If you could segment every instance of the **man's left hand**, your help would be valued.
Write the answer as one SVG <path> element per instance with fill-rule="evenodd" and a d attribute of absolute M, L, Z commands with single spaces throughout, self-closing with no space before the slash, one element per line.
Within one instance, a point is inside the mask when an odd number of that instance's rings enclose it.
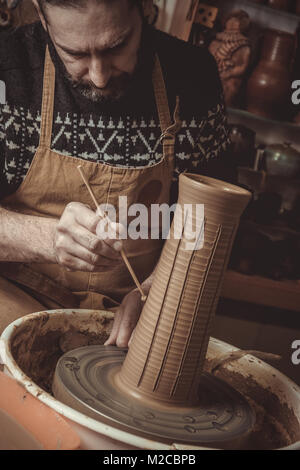
<path fill-rule="evenodd" d="M 138 289 L 135 289 L 125 296 L 121 305 L 115 315 L 113 328 L 109 338 L 105 344 L 105 346 L 111 345 L 115 345 L 121 348 L 127 348 L 142 311 L 144 304 L 141 299 L 141 295 Z M 143 291 L 148 296 L 154 277 L 154 272 L 142 285 Z"/>

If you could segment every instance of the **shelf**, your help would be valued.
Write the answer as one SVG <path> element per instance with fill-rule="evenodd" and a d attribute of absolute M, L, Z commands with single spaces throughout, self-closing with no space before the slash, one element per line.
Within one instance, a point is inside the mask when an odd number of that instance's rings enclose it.
<path fill-rule="evenodd" d="M 293 237 L 300 237 L 300 232 L 286 226 L 278 225 L 275 224 L 265 225 L 254 222 L 252 221 L 246 220 L 241 223 L 242 228 L 243 227 L 253 231 L 260 231 L 269 235 L 270 237 L 273 233 L 275 239 L 277 235 L 280 236 L 285 236 L 285 235 Z M 300 285 L 299 283 L 299 287 L 300 289 Z"/>
<path fill-rule="evenodd" d="M 225 276 L 222 293 L 221 296 L 228 299 L 272 307 L 285 310 L 300 312 L 300 281 L 277 281 L 257 276 L 251 276 L 245 275 L 232 271 L 228 271 Z"/>
<path fill-rule="evenodd" d="M 286 121 L 274 120 L 265 118 L 242 109 L 234 108 L 228 108 L 227 110 L 230 115 L 235 116 L 240 116 L 246 119 L 251 120 L 259 121 L 267 125 L 272 126 L 277 126 L 279 125 L 284 127 L 289 128 L 295 132 L 300 131 L 300 126 L 297 124 L 292 122 Z"/>
<path fill-rule="evenodd" d="M 300 17 L 294 13 L 275 9 L 269 6 L 256 3 L 249 0 L 232 0 L 225 2 L 222 0 L 210 0 L 209 3 L 216 6 L 224 12 L 227 12 L 238 9 L 242 9 L 248 13 L 251 18 L 252 22 L 262 28 L 270 28 L 270 18 L 272 18 L 272 28 L 281 30 L 290 33 L 295 33 L 297 29 L 300 19 Z"/>
<path fill-rule="evenodd" d="M 247 7 L 252 8 L 258 9 L 261 11 L 265 11 L 268 15 L 284 17 L 292 21 L 300 21 L 300 16 L 295 13 L 277 9 L 271 7 L 267 5 L 256 3 L 249 0 L 236 0 L 236 3 L 243 4 Z"/>
<path fill-rule="evenodd" d="M 257 136 L 256 140 L 257 144 L 270 144 L 287 142 L 291 142 L 296 149 L 300 151 L 300 126 L 291 122 L 285 122 L 266 119 L 243 110 L 234 108 L 228 108 L 227 111 L 230 124 L 240 124 L 250 128 L 256 132 Z"/>

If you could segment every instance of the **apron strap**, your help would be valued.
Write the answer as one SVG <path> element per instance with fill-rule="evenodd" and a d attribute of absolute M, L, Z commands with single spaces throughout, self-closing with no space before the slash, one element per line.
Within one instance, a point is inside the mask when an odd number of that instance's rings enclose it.
<path fill-rule="evenodd" d="M 50 55 L 48 45 L 46 49 L 45 59 L 42 102 L 41 119 L 40 137 L 39 146 L 43 148 L 51 148 L 52 129 L 53 119 L 54 100 L 55 92 L 55 68 Z"/>
<path fill-rule="evenodd" d="M 156 102 L 160 123 L 162 133 L 161 137 L 161 141 L 163 141 L 163 147 L 164 157 L 169 159 L 174 160 L 174 149 L 176 136 L 177 132 L 181 129 L 182 123 L 179 116 L 179 96 L 176 97 L 176 104 L 174 114 L 174 123 L 172 124 L 166 88 L 162 70 L 158 55 L 155 55 L 155 64 L 153 74 L 153 83 Z"/>

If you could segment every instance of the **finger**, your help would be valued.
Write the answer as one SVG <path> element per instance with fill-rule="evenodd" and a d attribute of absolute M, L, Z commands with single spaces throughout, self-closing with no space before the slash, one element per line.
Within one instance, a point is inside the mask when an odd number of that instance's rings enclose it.
<path fill-rule="evenodd" d="M 112 267 L 119 266 L 123 263 L 121 259 L 109 259 L 101 255 L 96 254 L 91 252 L 84 247 L 78 244 L 73 245 L 69 244 L 66 250 L 66 254 L 79 259 L 93 266 L 98 267 L 106 267 L 110 266 Z"/>
<path fill-rule="evenodd" d="M 74 241 L 81 245 L 91 252 L 95 254 L 100 254 L 105 257 L 109 259 L 113 259 L 118 260 L 120 259 L 120 254 L 105 242 L 89 231 L 85 228 L 79 225 L 77 225 L 75 229 L 72 231 L 71 235 Z"/>
<path fill-rule="evenodd" d="M 94 266 L 82 260 L 71 255 L 64 253 L 58 260 L 59 264 L 63 267 L 69 272 L 94 272 L 97 268 Z M 99 266 L 98 269 L 100 269 Z"/>
<path fill-rule="evenodd" d="M 100 220 L 100 217 L 95 212 L 85 205 L 84 204 L 76 203 L 70 203 L 68 206 L 69 211 L 72 212 L 75 218 L 76 222 L 80 225 L 84 227 L 91 232 L 95 234 L 96 234 L 96 229 L 98 224 Z"/>
<path fill-rule="evenodd" d="M 139 300 L 136 302 L 129 302 L 125 305 L 123 309 L 123 313 L 120 325 L 116 342 L 117 346 L 121 348 L 128 347 L 128 343 L 132 334 L 132 333 L 135 328 L 139 318 L 141 309 Z"/>
<path fill-rule="evenodd" d="M 130 339 L 128 343 L 128 347 L 129 349 L 134 338 L 134 333 L 135 335 L 136 328 L 135 328 L 132 333 Z"/>
<path fill-rule="evenodd" d="M 99 221 L 96 229 L 96 233 L 99 239 L 103 240 L 108 246 L 119 252 L 123 249 L 123 243 L 122 241 L 125 237 L 125 229 L 123 225 L 111 222 L 107 219 L 103 219 Z"/>
<path fill-rule="evenodd" d="M 112 345 L 116 345 L 116 341 L 117 339 L 118 333 L 122 318 L 122 307 L 120 307 L 118 311 L 115 314 L 114 322 L 112 330 L 108 339 L 105 343 L 104 345 L 107 346 Z"/>

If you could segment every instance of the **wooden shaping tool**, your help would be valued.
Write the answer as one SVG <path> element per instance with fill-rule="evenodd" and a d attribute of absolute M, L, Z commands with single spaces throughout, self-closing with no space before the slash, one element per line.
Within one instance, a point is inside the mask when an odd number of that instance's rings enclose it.
<path fill-rule="evenodd" d="M 124 262 L 128 270 L 131 275 L 134 282 L 142 297 L 141 299 L 143 303 L 144 302 L 146 301 L 147 297 L 144 293 L 141 285 L 124 251 L 125 250 L 121 250 L 121 255 Z M 110 222 L 106 215 L 103 213 L 98 203 L 94 193 L 84 173 L 84 171 L 81 165 L 80 164 L 77 168 L 87 188 L 96 207 L 100 216 L 101 217 L 108 220 L 108 224 Z"/>

